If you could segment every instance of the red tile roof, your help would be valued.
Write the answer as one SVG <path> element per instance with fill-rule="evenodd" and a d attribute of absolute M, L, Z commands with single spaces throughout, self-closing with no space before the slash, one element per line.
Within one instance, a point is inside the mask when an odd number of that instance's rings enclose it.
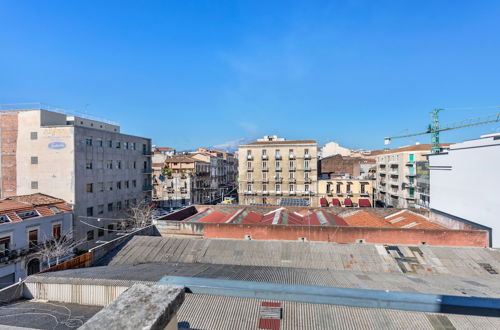
<path fill-rule="evenodd" d="M 52 216 L 58 213 L 69 213 L 73 211 L 70 206 L 66 204 L 63 200 L 43 194 L 37 193 L 37 194 L 9 197 L 8 199 L 0 200 L 0 215 L 7 215 L 12 222 L 17 222 L 24 221 L 16 214 L 23 212 L 37 211 L 41 217 Z M 54 207 L 58 210 L 55 212 L 48 207 Z"/>
<path fill-rule="evenodd" d="M 377 215 L 366 211 L 359 211 L 352 215 L 344 218 L 345 222 L 350 226 L 357 227 L 393 227 L 385 221 L 383 217 Z"/>
<path fill-rule="evenodd" d="M 394 227 L 402 228 L 423 229 L 444 229 L 444 227 L 429 221 L 426 217 L 413 212 L 406 210 L 396 213 L 385 218 L 386 222 L 390 223 Z"/>

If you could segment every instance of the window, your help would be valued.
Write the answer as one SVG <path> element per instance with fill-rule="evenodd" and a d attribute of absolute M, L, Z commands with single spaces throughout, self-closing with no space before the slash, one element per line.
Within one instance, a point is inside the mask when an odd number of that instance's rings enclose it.
<path fill-rule="evenodd" d="M 129 200 L 125 200 L 125 207 L 127 210 L 130 206 L 130 201 Z"/>
<path fill-rule="evenodd" d="M 86 192 L 89 193 L 93 193 L 93 184 L 91 183 L 89 184 L 87 184 L 86 187 Z"/>
<path fill-rule="evenodd" d="M 267 169 L 267 162 L 265 161 L 263 161 L 262 164 L 263 169 Z"/>
<path fill-rule="evenodd" d="M 341 185 L 342 184 L 338 183 L 336 185 L 336 192 L 337 194 L 341 194 Z"/>
<path fill-rule="evenodd" d="M 116 208 L 117 210 L 121 210 L 122 208 L 122 202 L 121 201 L 117 201 L 116 204 Z"/>
<path fill-rule="evenodd" d="M 134 143 L 136 142 L 132 143 L 132 150 L 136 150 L 136 143 Z"/>
<path fill-rule="evenodd" d="M 132 185 L 134 188 L 137 187 L 137 183 L 136 180 L 132 180 Z"/>
<path fill-rule="evenodd" d="M 262 175 L 264 181 L 268 179 L 268 173 L 267 172 L 263 172 Z"/>
<path fill-rule="evenodd" d="M 251 184 L 247 184 L 247 191 L 250 192 L 252 191 L 252 185 Z"/>
<path fill-rule="evenodd" d="M 87 210 L 87 217 L 92 217 L 93 215 L 93 207 L 88 207 Z"/>
<path fill-rule="evenodd" d="M 87 241 L 91 241 L 94 240 L 94 230 L 91 230 L 87 231 Z"/>
<path fill-rule="evenodd" d="M 38 133 L 36 132 L 31 132 L 30 135 L 30 139 L 33 140 L 37 140 L 38 138 Z"/>
<path fill-rule="evenodd" d="M 280 162 L 278 161 L 277 160 L 275 165 L 276 169 L 280 169 Z"/>
<path fill-rule="evenodd" d="M 304 149 L 304 154 L 305 156 L 309 156 L 309 149 Z"/>
<path fill-rule="evenodd" d="M 251 156 L 252 155 L 251 150 L 247 150 L 247 156 Z"/>
<path fill-rule="evenodd" d="M 97 183 L 98 187 L 98 192 L 104 192 L 104 182 L 101 182 Z"/>
<path fill-rule="evenodd" d="M 305 160 L 304 163 L 304 167 L 305 169 L 309 169 L 309 160 Z"/>
<path fill-rule="evenodd" d="M 96 142 L 96 144 L 98 147 L 102 147 L 103 145 L 103 140 L 101 139 L 97 139 Z"/>
<path fill-rule="evenodd" d="M 129 148 L 129 143 L 128 142 L 124 142 L 124 147 L 127 151 Z"/>
<path fill-rule="evenodd" d="M 304 177 L 307 181 L 309 178 L 309 172 L 305 172 L 304 175 Z"/>
<path fill-rule="evenodd" d="M 52 236 L 55 240 L 59 240 L 61 237 L 61 224 L 53 224 L 52 229 Z"/>
<path fill-rule="evenodd" d="M 23 220 L 32 218 L 40 216 L 40 215 L 37 210 L 32 210 L 34 211 L 20 212 L 15 214 L 20 218 L 23 219 Z"/>
<path fill-rule="evenodd" d="M 28 232 L 28 236 L 29 246 L 30 248 L 34 247 L 38 245 L 38 229 L 33 229 Z"/>
<path fill-rule="evenodd" d="M 97 214 L 100 215 L 104 213 L 104 205 L 98 205 L 98 209 Z"/>
<path fill-rule="evenodd" d="M 116 143 L 116 148 L 119 149 L 121 148 L 121 143 L 122 142 L 118 141 Z"/>
<path fill-rule="evenodd" d="M 252 173 L 250 172 L 248 173 L 247 174 L 247 181 L 252 181 Z"/>
<path fill-rule="evenodd" d="M 122 165 L 121 161 L 118 161 L 117 164 L 117 169 L 121 169 L 122 167 Z"/>
<path fill-rule="evenodd" d="M 294 172 L 290 172 L 289 175 L 289 179 L 294 179 L 295 177 Z"/>
<path fill-rule="evenodd" d="M 289 191 L 292 192 L 294 191 L 294 186 L 295 185 L 291 184 L 289 186 Z"/>
<path fill-rule="evenodd" d="M 38 189 L 38 181 L 31 181 L 31 189 Z"/>
<path fill-rule="evenodd" d="M 267 191 L 267 184 L 263 184 L 262 186 L 262 190 L 265 191 Z"/>
<path fill-rule="evenodd" d="M 360 189 L 360 191 L 363 195 L 365 192 L 365 184 L 361 184 Z"/>
<path fill-rule="evenodd" d="M 36 156 L 32 156 L 31 159 L 31 164 L 38 164 L 38 157 Z"/>
<path fill-rule="evenodd" d="M 98 237 L 100 237 L 104 236 L 104 231 L 105 233 L 104 228 L 99 228 L 98 231 Z"/>
<path fill-rule="evenodd" d="M 351 184 L 349 183 L 347 183 L 346 188 L 347 193 L 351 193 Z"/>
<path fill-rule="evenodd" d="M 86 169 L 91 169 L 93 168 L 93 164 L 91 160 L 87 160 L 86 163 Z"/>
<path fill-rule="evenodd" d="M 309 192 L 309 186 L 307 183 L 304 187 L 304 190 L 307 192 Z"/>
<path fill-rule="evenodd" d="M 113 203 L 108 203 L 108 207 L 106 208 L 108 208 L 108 212 L 112 212 L 113 210 Z"/>
<path fill-rule="evenodd" d="M 108 228 L 108 233 L 112 232 L 113 230 L 114 232 L 114 225 L 113 224 L 109 224 L 107 228 Z"/>
<path fill-rule="evenodd" d="M 137 168 L 137 164 L 136 161 L 133 161 L 133 169 L 136 169 Z"/>
<path fill-rule="evenodd" d="M 122 187 L 121 182 L 122 181 L 118 181 L 117 184 L 117 189 L 120 190 L 121 190 Z"/>
<path fill-rule="evenodd" d="M 125 184 L 125 188 L 128 189 L 129 187 L 129 181 L 128 180 L 124 182 Z"/>
<path fill-rule="evenodd" d="M 85 139 L 85 144 L 89 146 L 92 146 L 92 138 L 89 137 Z"/>
<path fill-rule="evenodd" d="M 108 140 L 107 143 L 108 147 L 111 148 L 113 147 L 113 141 L 112 140 Z"/>
<path fill-rule="evenodd" d="M 252 162 L 248 161 L 250 162 L 247 162 L 247 168 L 250 169 L 252 168 Z"/>
<path fill-rule="evenodd" d="M 113 182 L 108 182 L 108 190 L 111 191 L 113 190 Z"/>
<path fill-rule="evenodd" d="M 281 191 L 281 185 L 280 184 L 276 184 L 276 191 L 279 192 Z"/>
<path fill-rule="evenodd" d="M 10 243 L 11 239 L 9 235 L 8 237 L 6 237 L 0 238 L 0 253 L 4 253 L 10 249 Z"/>
<path fill-rule="evenodd" d="M 295 162 L 291 161 L 289 163 L 289 168 L 292 169 L 294 168 L 294 163 Z"/>
<path fill-rule="evenodd" d="M 0 223 L 10 222 L 12 220 L 6 215 L 0 215 Z"/>

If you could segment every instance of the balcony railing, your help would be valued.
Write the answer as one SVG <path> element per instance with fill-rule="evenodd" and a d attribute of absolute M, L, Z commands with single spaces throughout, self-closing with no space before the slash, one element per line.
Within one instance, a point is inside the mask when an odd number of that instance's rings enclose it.
<path fill-rule="evenodd" d="M 275 170 L 277 172 L 281 172 L 282 170 L 282 168 L 280 167 L 276 167 Z"/>
<path fill-rule="evenodd" d="M 262 156 L 262 160 L 267 160 L 268 158 L 268 156 L 263 154 Z"/>
<path fill-rule="evenodd" d="M 280 183 L 284 180 L 283 179 L 282 177 L 279 177 L 275 178 L 275 181 L 279 183 Z"/>
<path fill-rule="evenodd" d="M 295 154 L 291 153 L 289 155 L 289 159 L 292 159 L 290 160 L 295 159 Z"/>
<path fill-rule="evenodd" d="M 296 191 L 289 191 L 289 195 L 296 195 Z"/>
<path fill-rule="evenodd" d="M 251 155 L 247 155 L 247 160 L 253 160 L 253 156 Z"/>
<path fill-rule="evenodd" d="M 312 169 L 309 167 L 305 167 L 307 168 L 304 168 L 305 173 L 306 172 L 310 172 Z"/>
<path fill-rule="evenodd" d="M 291 167 L 290 166 L 289 171 L 296 171 L 296 167 Z"/>
<path fill-rule="evenodd" d="M 296 183 L 296 179 L 294 178 L 290 178 L 289 181 L 291 183 Z"/>
<path fill-rule="evenodd" d="M 253 168 L 249 167 L 251 168 L 247 168 L 247 172 L 253 172 Z"/>
<path fill-rule="evenodd" d="M 305 178 L 304 181 L 306 183 L 312 183 L 312 179 L 310 178 Z"/>
<path fill-rule="evenodd" d="M 281 160 L 282 158 L 281 154 L 276 154 L 275 157 L 276 160 Z"/>
<path fill-rule="evenodd" d="M 304 154 L 304 159 L 311 159 L 311 155 L 309 154 Z"/>
<path fill-rule="evenodd" d="M 267 167 L 263 167 L 262 170 L 264 172 L 268 172 L 269 170 L 269 168 Z"/>

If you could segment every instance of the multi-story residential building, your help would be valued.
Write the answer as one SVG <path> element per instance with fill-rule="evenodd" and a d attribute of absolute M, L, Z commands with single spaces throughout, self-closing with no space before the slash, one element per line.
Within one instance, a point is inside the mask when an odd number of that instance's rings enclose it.
<path fill-rule="evenodd" d="M 318 171 L 322 178 L 341 178 L 345 177 L 350 178 L 365 178 L 370 176 L 369 169 L 375 166 L 375 160 L 356 157 L 343 156 L 339 154 L 319 159 L 318 166 L 319 166 Z"/>
<path fill-rule="evenodd" d="M 39 253 L 44 242 L 59 239 L 71 233 L 73 221 L 72 209 L 62 200 L 38 193 L 24 196 L 13 196 L 6 199 L 0 200 L 0 288 L 3 288 L 41 270 L 50 266 L 46 260 L 42 260 Z"/>
<path fill-rule="evenodd" d="M 318 181 L 318 190 L 317 197 L 319 206 L 332 206 L 355 207 L 373 207 L 373 188 L 374 180 L 368 179 L 323 179 Z"/>
<path fill-rule="evenodd" d="M 0 111 L 0 196 L 4 197 L 41 192 L 64 200 L 73 207 L 75 219 L 74 230 L 76 239 L 85 237 L 92 241 L 98 240 L 103 230 L 98 228 L 118 225 L 109 219 L 122 217 L 125 210 L 131 205 L 143 200 L 151 200 L 151 139 L 122 134 L 118 125 L 108 122 L 73 116 L 60 112 L 43 110 L 43 105 L 29 109 L 23 109 Z M 107 219 L 105 223 L 100 219 Z"/>
<path fill-rule="evenodd" d="M 398 208 L 402 208 L 415 207 L 419 198 L 416 181 L 416 166 L 417 162 L 426 161 L 431 148 L 431 144 L 421 144 L 389 150 L 376 156 L 377 172 L 375 190 L 374 190 L 376 202 L 381 206 L 386 206 Z"/>
<path fill-rule="evenodd" d="M 440 220 L 447 224 L 454 223 L 459 225 L 453 229 L 469 228 L 487 230 L 491 232 L 490 243 L 493 247 L 500 248 L 500 195 L 497 190 L 500 182 L 500 133 L 482 136 L 478 139 L 471 140 L 451 145 L 446 153 L 429 154 L 430 182 L 430 199 L 431 219 Z"/>
<path fill-rule="evenodd" d="M 153 146 L 153 162 L 158 162 L 156 161 L 155 160 L 155 156 L 160 155 L 166 157 L 172 157 L 176 154 L 176 150 L 170 147 L 163 147 Z"/>
<path fill-rule="evenodd" d="M 308 201 L 310 206 L 315 206 L 316 200 L 315 195 L 317 191 L 317 142 L 313 140 L 287 140 L 273 136 L 265 136 L 264 138 L 248 144 L 240 145 L 238 150 L 239 160 L 239 202 L 244 205 L 259 204 L 269 204 L 274 205 L 279 204 L 282 197 L 303 199 Z"/>
<path fill-rule="evenodd" d="M 154 199 L 159 206 L 166 207 L 181 207 L 193 204 L 210 204 L 214 198 L 216 190 L 211 187 L 212 182 L 210 172 L 210 162 L 208 161 L 197 159 L 188 155 L 178 155 L 166 159 L 163 164 L 155 164 L 154 185 Z"/>

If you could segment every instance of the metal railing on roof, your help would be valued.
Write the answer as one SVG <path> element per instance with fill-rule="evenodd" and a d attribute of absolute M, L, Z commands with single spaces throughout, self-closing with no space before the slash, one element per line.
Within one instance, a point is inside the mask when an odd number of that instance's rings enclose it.
<path fill-rule="evenodd" d="M 109 120 L 107 119 L 77 111 L 62 108 L 43 103 L 37 102 L 32 103 L 26 103 L 4 104 L 0 104 L 0 111 L 11 111 L 34 110 L 43 110 L 55 112 L 63 114 L 69 116 L 73 116 L 96 121 L 102 122 L 111 125 L 119 126 L 119 122 Z"/>

